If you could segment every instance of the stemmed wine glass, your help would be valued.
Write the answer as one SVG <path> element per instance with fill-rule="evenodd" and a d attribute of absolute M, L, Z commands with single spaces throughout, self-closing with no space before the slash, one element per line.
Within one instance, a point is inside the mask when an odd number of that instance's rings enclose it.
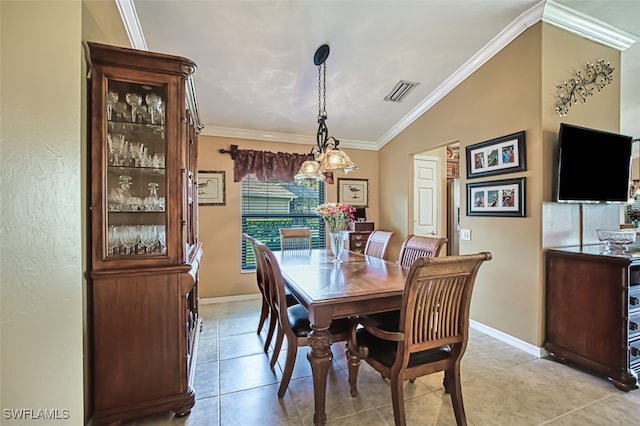
<path fill-rule="evenodd" d="M 158 237 L 158 241 L 160 246 L 159 249 L 160 253 L 166 253 L 166 233 L 165 231 L 166 229 L 164 225 L 159 225 L 157 229 Z"/>
<path fill-rule="evenodd" d="M 110 225 L 108 229 L 107 243 L 109 255 L 116 255 L 116 248 L 121 245 L 121 238 L 120 234 L 119 227 L 114 225 Z"/>
<path fill-rule="evenodd" d="M 154 248 L 158 242 L 157 230 L 155 225 L 143 225 L 140 234 L 140 239 L 141 245 L 145 247 L 145 253 L 149 254 L 154 252 Z"/>
<path fill-rule="evenodd" d="M 136 122 L 136 115 L 138 107 L 141 105 L 142 101 L 142 97 L 136 93 L 131 92 L 127 92 L 129 93 L 126 93 L 125 98 L 126 102 L 131 106 L 131 122 Z"/>
<path fill-rule="evenodd" d="M 117 92 L 109 90 L 107 94 L 107 119 L 110 120 L 112 119 L 112 113 L 113 109 L 119 98 L 119 96 Z"/>
<path fill-rule="evenodd" d="M 159 96 L 153 93 L 146 94 L 145 100 L 148 107 L 148 111 L 150 115 L 150 120 L 153 125 L 158 121 L 159 107 L 161 100 Z"/>
<path fill-rule="evenodd" d="M 129 225 L 124 227 L 121 237 L 121 242 L 125 249 L 125 254 L 131 255 L 135 253 L 135 248 L 138 243 L 139 239 L 139 233 L 137 227 L 132 225 Z"/>

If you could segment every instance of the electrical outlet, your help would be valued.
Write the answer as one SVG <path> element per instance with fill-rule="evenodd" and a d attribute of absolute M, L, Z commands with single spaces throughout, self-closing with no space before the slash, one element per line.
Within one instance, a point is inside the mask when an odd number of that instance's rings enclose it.
<path fill-rule="evenodd" d="M 471 231 L 468 229 L 460 229 L 460 239 L 463 240 L 471 240 Z"/>

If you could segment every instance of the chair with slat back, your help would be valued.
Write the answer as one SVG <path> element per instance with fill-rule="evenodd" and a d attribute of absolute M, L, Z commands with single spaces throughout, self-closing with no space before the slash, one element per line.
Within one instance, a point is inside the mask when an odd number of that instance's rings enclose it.
<path fill-rule="evenodd" d="M 402 426 L 406 424 L 403 396 L 403 382 L 444 370 L 444 391 L 450 394 L 457 425 L 467 425 L 463 402 L 460 375 L 460 363 L 467 345 L 469 324 L 469 311 L 472 292 L 477 273 L 482 263 L 492 258 L 488 251 L 476 254 L 417 259 L 413 264 L 406 279 L 400 313 L 395 324 L 387 323 L 383 325 L 368 321 L 368 317 L 361 317 L 352 323 L 350 339 L 348 343 L 348 371 L 351 396 L 357 396 L 357 378 L 360 360 L 364 360 L 390 382 L 395 425 Z"/>
<path fill-rule="evenodd" d="M 310 252 L 312 248 L 312 238 L 309 228 L 280 228 L 280 236 L 281 248 L 282 252 L 291 250 L 304 251 Z"/>
<path fill-rule="evenodd" d="M 378 258 L 385 259 L 389 243 L 391 239 L 395 232 L 375 230 L 370 235 L 367 241 L 364 252 L 365 255 L 373 256 Z"/>
<path fill-rule="evenodd" d="M 258 258 L 257 253 L 255 250 L 255 238 L 243 232 L 242 236 L 249 244 L 253 252 L 256 265 L 256 279 L 258 288 L 262 296 L 261 314 L 260 315 L 257 331 L 259 335 L 263 327 L 269 314 L 269 310 L 267 297 L 265 293 L 263 278 L 263 272 L 258 262 Z"/>
<path fill-rule="evenodd" d="M 430 258 L 439 256 L 442 246 L 449 240 L 445 237 L 436 237 L 418 236 L 411 234 L 409 234 L 404 241 L 401 247 L 397 262 L 404 267 L 410 267 L 416 259 L 424 257 Z"/>
<path fill-rule="evenodd" d="M 278 329 L 278 334 L 285 336 L 287 340 L 286 359 L 281 381 L 278 391 L 278 397 L 282 398 L 286 391 L 292 375 L 298 346 L 304 346 L 308 345 L 307 335 L 312 331 L 306 308 L 298 304 L 291 306 L 287 306 L 284 282 L 279 265 L 271 250 L 265 244 L 257 243 L 256 248 L 264 267 L 267 286 L 270 290 L 272 313 L 277 319 Z M 349 336 L 350 326 L 350 319 L 334 319 L 329 328 L 333 341 L 346 341 Z M 282 340 L 276 342 L 270 366 L 274 366 L 282 345 Z"/>
<path fill-rule="evenodd" d="M 267 319 L 269 319 L 268 329 L 264 344 L 264 352 L 268 353 L 269 347 L 277 326 L 277 318 L 273 314 L 270 298 L 270 290 L 265 276 L 264 263 L 259 256 L 257 250 L 257 244 L 261 242 L 257 239 L 243 232 L 242 237 L 249 242 L 254 254 L 256 266 L 256 278 L 258 287 L 262 297 L 261 312 L 257 332 L 259 336 Z M 291 306 L 299 302 L 290 294 L 286 295 L 287 304 Z"/>

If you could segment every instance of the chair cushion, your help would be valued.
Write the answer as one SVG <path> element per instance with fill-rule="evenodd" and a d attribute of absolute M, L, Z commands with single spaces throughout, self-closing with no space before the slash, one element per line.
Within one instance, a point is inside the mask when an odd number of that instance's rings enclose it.
<path fill-rule="evenodd" d="M 306 337 L 311 330 L 310 322 L 309 322 L 307 310 L 299 304 L 288 307 L 288 317 L 291 328 L 298 337 Z M 349 319 L 335 319 L 330 325 L 329 332 L 333 334 L 349 333 L 350 325 Z"/>
<path fill-rule="evenodd" d="M 397 342 L 380 339 L 372 335 L 362 328 L 357 330 L 356 334 L 358 346 L 367 346 L 369 349 L 369 356 L 387 367 L 391 367 L 395 361 L 397 349 Z M 451 353 L 451 349 L 449 345 L 414 353 L 410 355 L 408 367 L 412 367 L 445 359 L 449 357 Z"/>
<path fill-rule="evenodd" d="M 300 303 L 299 302 L 291 293 L 286 293 L 286 300 L 287 306 L 292 306 Z"/>
<path fill-rule="evenodd" d="M 362 317 L 374 323 L 377 327 L 386 331 L 398 331 L 399 327 L 400 315 L 400 310 L 395 310 L 372 314 L 367 314 Z"/>

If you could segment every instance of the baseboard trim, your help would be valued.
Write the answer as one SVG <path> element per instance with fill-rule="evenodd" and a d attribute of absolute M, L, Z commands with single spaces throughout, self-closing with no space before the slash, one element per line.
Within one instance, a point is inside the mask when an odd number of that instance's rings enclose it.
<path fill-rule="evenodd" d="M 248 294 L 231 296 L 223 297 L 203 298 L 199 298 L 199 304 L 216 304 L 241 301 L 256 300 L 261 298 L 261 296 L 258 292 L 254 294 Z"/>
<path fill-rule="evenodd" d="M 514 347 L 524 351 L 536 357 L 541 358 L 548 356 L 548 352 L 544 348 L 536 346 L 521 340 L 503 332 L 473 320 L 470 320 L 470 327 L 481 332 L 497 339 Z"/>

